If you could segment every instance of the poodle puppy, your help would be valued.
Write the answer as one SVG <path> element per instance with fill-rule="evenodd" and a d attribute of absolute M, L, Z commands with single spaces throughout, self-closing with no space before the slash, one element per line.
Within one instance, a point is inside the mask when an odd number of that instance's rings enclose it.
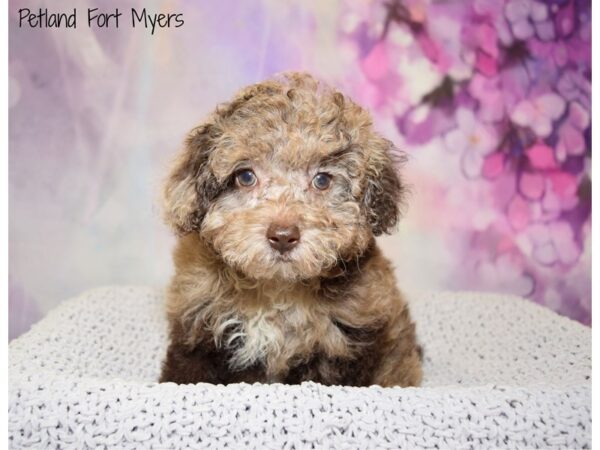
<path fill-rule="evenodd" d="M 290 73 L 244 88 L 230 102 L 219 105 L 207 121 L 191 131 L 164 187 L 165 218 L 179 237 L 174 254 L 175 274 L 168 290 L 167 311 L 170 328 L 170 341 L 160 381 L 180 383 L 232 383 L 236 382 L 297 383 L 310 380 L 328 385 L 348 385 L 415 386 L 422 380 L 421 355 L 406 302 L 398 290 L 390 263 L 382 255 L 373 237 L 392 230 L 399 217 L 399 204 L 404 190 L 391 157 L 403 155 L 373 130 L 370 115 L 347 97 L 306 74 Z"/>

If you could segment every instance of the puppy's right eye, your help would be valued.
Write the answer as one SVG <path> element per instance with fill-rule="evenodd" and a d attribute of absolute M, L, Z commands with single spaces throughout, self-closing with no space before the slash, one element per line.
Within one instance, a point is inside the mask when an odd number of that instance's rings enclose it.
<path fill-rule="evenodd" d="M 241 186 L 248 187 L 254 186 L 257 182 L 257 178 L 253 171 L 248 169 L 244 169 L 237 173 L 236 178 L 237 183 Z"/>
<path fill-rule="evenodd" d="M 332 180 L 332 176 L 330 174 L 323 172 L 316 174 L 312 181 L 312 184 L 316 189 L 320 190 L 324 190 L 328 189 L 330 185 Z"/>

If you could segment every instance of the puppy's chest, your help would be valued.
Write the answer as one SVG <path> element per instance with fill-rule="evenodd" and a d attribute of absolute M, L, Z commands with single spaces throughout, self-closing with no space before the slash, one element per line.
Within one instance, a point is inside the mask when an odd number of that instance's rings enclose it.
<path fill-rule="evenodd" d="M 315 353 L 337 354 L 342 355 L 347 352 L 347 343 L 326 309 L 291 298 L 266 306 L 243 309 L 237 313 L 238 321 L 229 348 L 229 364 L 234 369 L 240 369 L 257 364 L 263 365 L 268 374 L 274 375 L 288 370 L 293 362 L 306 358 Z"/>

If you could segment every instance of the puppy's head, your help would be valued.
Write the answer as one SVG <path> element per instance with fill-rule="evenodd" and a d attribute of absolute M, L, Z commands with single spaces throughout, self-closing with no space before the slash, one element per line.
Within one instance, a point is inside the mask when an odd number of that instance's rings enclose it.
<path fill-rule="evenodd" d="M 373 236 L 391 231 L 400 216 L 398 207 L 403 188 L 391 159 L 392 144 L 374 132 L 369 114 L 342 94 L 326 87 L 307 75 L 293 73 L 243 89 L 231 102 L 220 105 L 207 122 L 192 130 L 166 184 L 164 194 L 167 221 L 180 234 L 196 232 L 209 243 L 223 261 L 251 278 L 295 281 L 325 275 L 337 265 L 360 256 L 371 243 Z"/>

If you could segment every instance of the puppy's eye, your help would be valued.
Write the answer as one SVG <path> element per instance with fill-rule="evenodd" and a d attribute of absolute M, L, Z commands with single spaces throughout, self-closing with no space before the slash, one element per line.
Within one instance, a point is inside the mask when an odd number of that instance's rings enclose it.
<path fill-rule="evenodd" d="M 330 174 L 324 173 L 319 173 L 312 179 L 312 184 L 316 189 L 320 190 L 324 190 L 328 189 L 331 183 L 332 177 Z"/>
<path fill-rule="evenodd" d="M 237 173 L 236 178 L 237 183 L 242 186 L 249 187 L 253 186 L 257 183 L 257 178 L 253 171 L 248 169 L 244 169 Z"/>

